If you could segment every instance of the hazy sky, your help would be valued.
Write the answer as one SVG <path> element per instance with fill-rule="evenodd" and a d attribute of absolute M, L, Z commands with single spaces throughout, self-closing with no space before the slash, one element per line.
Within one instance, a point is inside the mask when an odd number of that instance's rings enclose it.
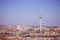
<path fill-rule="evenodd" d="M 33 25 L 34 22 L 38 24 L 36 25 L 39 25 L 39 18 L 40 14 L 41 14 L 43 18 L 42 19 L 42 25 L 56 25 L 60 26 L 60 0 L 0 0 L 0 25 Z"/>

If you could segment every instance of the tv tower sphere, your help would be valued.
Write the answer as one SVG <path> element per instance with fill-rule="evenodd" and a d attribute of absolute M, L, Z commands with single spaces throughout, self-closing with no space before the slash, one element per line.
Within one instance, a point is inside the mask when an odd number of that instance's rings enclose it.
<path fill-rule="evenodd" d="M 42 16 L 40 16 L 40 19 L 42 19 Z"/>

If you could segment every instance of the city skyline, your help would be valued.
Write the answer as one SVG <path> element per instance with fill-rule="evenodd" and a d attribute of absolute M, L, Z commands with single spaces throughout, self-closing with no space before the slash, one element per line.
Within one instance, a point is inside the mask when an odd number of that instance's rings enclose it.
<path fill-rule="evenodd" d="M 33 23 L 36 23 L 38 26 L 40 24 L 39 21 L 40 23 L 39 18 L 40 14 L 41 14 L 43 18 L 42 19 L 42 25 L 55 25 L 60 26 L 60 17 L 59 19 L 60 15 L 60 0 L 0 0 L 0 25 L 33 25 Z"/>

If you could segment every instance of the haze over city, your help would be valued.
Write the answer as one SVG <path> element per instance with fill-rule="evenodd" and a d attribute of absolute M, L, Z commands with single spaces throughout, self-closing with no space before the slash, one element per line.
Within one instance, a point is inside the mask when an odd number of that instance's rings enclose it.
<path fill-rule="evenodd" d="M 0 0 L 0 25 L 33 25 L 34 22 L 37 23 L 38 26 L 40 21 L 39 22 L 39 17 L 41 14 L 43 18 L 42 19 L 42 25 L 55 25 L 60 26 L 60 0 Z"/>

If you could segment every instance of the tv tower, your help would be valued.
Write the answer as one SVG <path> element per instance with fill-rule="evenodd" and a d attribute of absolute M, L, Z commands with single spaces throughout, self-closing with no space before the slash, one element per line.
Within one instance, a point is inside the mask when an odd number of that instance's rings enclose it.
<path fill-rule="evenodd" d="M 42 29 L 42 16 L 40 15 L 39 19 L 40 17 L 40 32 Z"/>

